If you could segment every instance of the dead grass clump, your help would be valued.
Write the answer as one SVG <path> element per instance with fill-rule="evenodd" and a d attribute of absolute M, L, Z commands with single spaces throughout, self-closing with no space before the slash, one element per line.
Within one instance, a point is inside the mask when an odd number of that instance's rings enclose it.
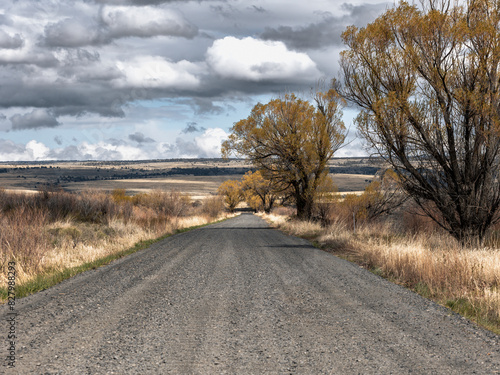
<path fill-rule="evenodd" d="M 19 207 L 11 210 L 6 214 L 0 214 L 0 265 L 5 266 L 8 261 L 15 261 L 19 268 L 17 272 L 21 280 L 31 276 L 41 269 L 41 263 L 49 245 L 49 241 L 44 229 L 47 222 L 48 213 L 44 210 Z"/>
<path fill-rule="evenodd" d="M 77 203 L 76 212 L 77 218 L 79 221 L 106 225 L 119 214 L 119 210 L 116 204 L 111 199 L 109 195 L 103 192 L 95 191 L 85 191 L 81 193 Z"/>
<path fill-rule="evenodd" d="M 206 198 L 203 202 L 201 206 L 201 214 L 209 218 L 215 218 L 219 216 L 223 211 L 224 213 L 224 205 L 223 200 L 221 196 L 217 195 L 218 196 L 213 196 Z"/>

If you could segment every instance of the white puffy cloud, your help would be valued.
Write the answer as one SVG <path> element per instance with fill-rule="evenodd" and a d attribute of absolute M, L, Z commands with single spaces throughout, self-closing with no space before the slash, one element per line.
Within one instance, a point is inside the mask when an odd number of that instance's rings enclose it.
<path fill-rule="evenodd" d="M 219 75 L 223 77 L 254 81 L 276 80 L 301 81 L 313 81 L 321 75 L 315 64 L 307 54 L 288 50 L 284 43 L 279 41 L 265 41 L 248 37 L 241 39 L 229 36 L 215 41 L 207 51 L 207 61 L 211 68 Z"/>
<path fill-rule="evenodd" d="M 183 60 L 175 63 L 158 56 L 141 56 L 126 62 L 118 62 L 117 67 L 123 74 L 126 81 L 120 80 L 119 86 L 130 86 L 142 88 L 182 88 L 191 89 L 197 87 L 200 82 L 196 74 L 200 72 L 200 68 L 196 64 Z"/>
<path fill-rule="evenodd" d="M 188 22 L 180 13 L 171 9 L 149 6 L 143 6 L 139 7 L 133 6 L 104 6 L 101 12 L 101 19 L 109 29 L 110 35 L 114 37 L 124 37 L 135 36 L 144 38 L 159 35 L 192 38 L 198 34 L 197 27 Z"/>
<path fill-rule="evenodd" d="M 26 144 L 26 151 L 30 158 L 30 160 L 46 160 L 48 155 L 50 151 L 50 149 L 42 143 L 35 140 L 32 140 Z"/>
<path fill-rule="evenodd" d="M 195 137 L 194 141 L 199 151 L 198 157 L 219 158 L 221 155 L 220 151 L 222 142 L 228 138 L 228 134 L 224 130 L 220 128 L 208 128 L 200 137 Z"/>

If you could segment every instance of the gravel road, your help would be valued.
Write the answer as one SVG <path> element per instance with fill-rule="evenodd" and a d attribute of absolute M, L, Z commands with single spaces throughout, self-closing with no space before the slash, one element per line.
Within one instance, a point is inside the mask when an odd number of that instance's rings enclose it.
<path fill-rule="evenodd" d="M 226 221 L 173 236 L 139 252 L 101 268 L 87 272 L 43 292 L 16 301 L 16 368 L 6 368 L 7 342 L 3 341 L 3 370 L 10 374 L 350 374 L 500 374 L 500 337 L 480 329 L 445 309 L 352 264 L 312 247 L 307 241 L 286 235 L 272 229 L 258 216 L 245 214 Z M 0 311 L 5 338 L 8 332 L 8 306 L 2 305 Z"/>

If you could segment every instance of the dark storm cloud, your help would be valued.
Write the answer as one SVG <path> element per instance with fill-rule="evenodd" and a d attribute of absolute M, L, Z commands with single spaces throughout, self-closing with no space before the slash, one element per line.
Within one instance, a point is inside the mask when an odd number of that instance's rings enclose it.
<path fill-rule="evenodd" d="M 145 135 L 144 134 L 140 132 L 135 132 L 137 133 L 131 134 L 128 137 L 129 139 L 138 143 L 152 143 L 156 141 L 149 137 L 145 137 Z"/>
<path fill-rule="evenodd" d="M 374 19 L 383 11 L 389 7 L 390 3 L 381 3 L 377 4 L 365 4 L 359 5 L 343 4 L 341 8 L 349 14 L 339 17 L 335 16 L 330 13 L 325 13 L 322 21 L 299 27 L 281 26 L 276 28 L 266 27 L 264 32 L 259 35 L 262 39 L 267 40 L 282 41 L 289 47 L 295 49 L 318 49 L 334 45 L 342 45 L 341 35 L 348 25 L 364 26 L 368 22 Z"/>
<path fill-rule="evenodd" d="M 182 133 L 186 134 L 189 133 L 201 132 L 206 130 L 206 128 L 205 127 L 201 127 L 195 122 L 190 122 L 185 126 L 187 127 L 182 130 Z"/>
<path fill-rule="evenodd" d="M 12 124 L 12 130 L 21 130 L 42 128 L 51 127 L 55 127 L 60 125 L 55 116 L 43 109 L 36 109 L 31 112 L 24 114 L 16 114 L 11 117 L 10 120 Z"/>
<path fill-rule="evenodd" d="M 72 86 L 63 84 L 59 85 L 47 85 L 39 84 L 20 87 L 16 84 L 11 83 L 0 86 L 0 106 L 5 108 L 10 107 L 25 107 L 48 108 L 57 116 L 67 115 L 76 116 L 80 116 L 86 113 L 97 113 L 104 117 L 123 117 L 124 113 L 122 107 L 126 102 L 127 94 L 128 90 L 111 90 L 97 86 L 91 87 L 84 87 Z M 53 122 L 48 121 L 47 124 L 54 125 Z M 16 91 L 16 95 L 11 94 Z M 38 111 L 35 113 L 42 113 Z"/>
<path fill-rule="evenodd" d="M 1 29 L 0 30 L 0 48 L 9 49 L 15 49 L 20 48 L 24 45 L 24 41 L 20 34 L 16 34 L 12 36 L 7 33 Z"/>

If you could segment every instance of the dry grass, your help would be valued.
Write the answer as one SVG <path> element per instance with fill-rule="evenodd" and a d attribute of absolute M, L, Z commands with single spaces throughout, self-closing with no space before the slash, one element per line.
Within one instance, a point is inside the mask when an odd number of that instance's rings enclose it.
<path fill-rule="evenodd" d="M 318 222 L 300 222 L 287 215 L 274 214 L 262 216 L 278 227 L 292 234 L 311 239 L 323 249 L 355 262 L 378 274 L 410 288 L 429 298 L 447 306 L 495 332 L 500 334 L 500 249 L 496 248 L 462 248 L 451 236 L 439 231 L 423 218 L 419 219 L 413 216 L 409 222 L 399 222 L 397 226 L 389 221 L 370 223 L 366 222 L 361 224 L 354 234 L 352 224 L 339 219 L 327 226 L 323 226 Z M 420 220 L 420 226 L 414 223 Z M 403 215 L 400 220 L 406 220 Z"/>
<path fill-rule="evenodd" d="M 153 239 L 189 227 L 205 224 L 226 215 L 216 198 L 208 200 L 204 203 L 193 203 L 188 196 L 175 192 L 156 191 L 131 197 L 127 196 L 124 191 L 114 191 L 112 195 L 99 191 L 86 191 L 79 194 L 60 192 L 42 191 L 35 195 L 5 193 L 0 190 L 0 264 L 4 270 L 8 261 L 16 261 L 17 284 L 23 284 L 35 279 L 39 275 L 78 266 L 119 252 L 139 242 Z M 0 275 L 0 287 L 5 287 L 7 283 L 7 273 L 3 271 Z"/>

